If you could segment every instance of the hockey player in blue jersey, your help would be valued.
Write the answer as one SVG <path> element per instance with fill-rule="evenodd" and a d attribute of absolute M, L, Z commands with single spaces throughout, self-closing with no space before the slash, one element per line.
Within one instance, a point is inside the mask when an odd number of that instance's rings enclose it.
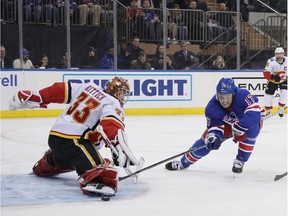
<path fill-rule="evenodd" d="M 228 139 L 231 138 L 238 143 L 238 152 L 232 168 L 232 172 L 237 173 L 241 173 L 245 162 L 247 162 L 252 152 L 258 135 L 262 126 L 261 115 L 261 109 L 256 96 L 251 95 L 248 90 L 239 88 L 235 86 L 233 79 L 227 78 L 222 78 L 217 85 L 215 94 L 206 107 L 205 114 L 207 121 L 207 127 L 200 139 L 199 139 L 192 145 L 191 149 L 197 148 L 198 150 L 187 153 L 178 161 L 173 161 L 166 164 L 166 170 L 180 170 L 188 167 L 193 164 L 206 155 L 212 150 L 218 150 L 223 142 Z"/>

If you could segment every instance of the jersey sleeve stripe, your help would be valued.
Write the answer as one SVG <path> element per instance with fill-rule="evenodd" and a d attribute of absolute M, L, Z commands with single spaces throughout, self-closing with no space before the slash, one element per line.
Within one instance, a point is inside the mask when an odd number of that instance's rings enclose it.
<path fill-rule="evenodd" d="M 64 103 L 65 103 L 69 104 L 71 101 L 71 97 L 72 91 L 71 84 L 68 82 L 66 82 L 65 85 L 65 94 Z"/>
<path fill-rule="evenodd" d="M 249 111 L 252 111 L 261 112 L 261 108 L 259 104 L 257 103 L 255 103 L 249 106 L 245 109 L 244 114 Z"/>

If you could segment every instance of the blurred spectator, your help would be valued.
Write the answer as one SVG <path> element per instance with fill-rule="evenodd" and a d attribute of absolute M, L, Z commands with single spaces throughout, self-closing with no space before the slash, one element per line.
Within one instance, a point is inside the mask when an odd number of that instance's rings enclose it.
<path fill-rule="evenodd" d="M 246 22 L 248 22 L 249 18 L 249 9 L 253 4 L 253 0 L 240 0 L 240 11 L 242 19 L 243 20 Z M 227 7 L 229 11 L 237 11 L 237 2 L 233 0 L 217 0 L 218 3 L 224 3 Z M 272 1 L 277 1 L 275 0 L 274 0 Z"/>
<path fill-rule="evenodd" d="M 190 1 L 189 5 L 187 9 L 190 9 L 190 11 L 186 13 L 186 17 L 185 15 L 187 26 L 188 24 L 188 29 L 190 36 L 192 40 L 200 40 L 205 38 L 203 36 L 205 31 L 203 30 L 206 28 L 206 24 L 204 20 L 205 15 L 204 11 L 197 8 L 198 3 L 195 1 Z"/>
<path fill-rule="evenodd" d="M 72 17 L 74 16 L 76 12 L 78 7 L 77 6 L 76 0 L 69 0 L 69 12 L 70 18 L 74 18 Z M 64 14 L 65 8 L 65 0 L 60 0 L 58 4 L 58 10 L 60 11 L 61 17 L 64 21 L 65 19 L 65 12 Z"/>
<path fill-rule="evenodd" d="M 56 23 L 58 19 L 58 0 L 42 0 L 43 10 L 43 15 L 44 21 L 48 23 L 52 23 L 56 24 Z"/>
<path fill-rule="evenodd" d="M 159 64 L 161 65 L 162 63 L 162 67 L 163 69 L 163 64 L 164 60 L 163 62 L 164 54 L 164 46 L 162 45 L 158 45 L 156 49 L 156 51 L 153 57 L 153 63 L 152 65 L 155 69 L 157 65 Z"/>
<path fill-rule="evenodd" d="M 101 7 L 97 2 L 99 1 L 95 0 L 78 0 L 78 2 L 80 25 L 86 25 L 87 23 L 87 21 L 88 15 L 92 15 L 92 24 L 95 25 L 100 25 L 100 19 Z"/>
<path fill-rule="evenodd" d="M 124 19 L 124 23 L 126 30 L 126 32 L 128 32 L 130 38 L 137 34 L 138 33 L 137 28 L 140 28 L 141 26 L 137 18 L 138 18 L 140 12 L 138 2 L 138 0 L 130 0 L 130 4 L 126 9 L 126 14 Z"/>
<path fill-rule="evenodd" d="M 40 20 L 41 14 L 41 9 L 40 0 L 23 0 L 23 20 L 26 21 L 32 22 L 34 21 L 38 22 Z"/>
<path fill-rule="evenodd" d="M 171 9 L 170 11 L 169 9 L 168 26 L 169 34 L 172 38 L 172 43 L 174 44 L 178 43 L 177 39 L 183 40 L 187 39 L 188 33 L 188 31 L 187 26 L 185 26 L 183 18 L 183 15 L 178 4 L 174 4 Z"/>
<path fill-rule="evenodd" d="M 131 43 L 126 50 L 125 52 L 124 50 L 125 60 L 126 61 L 128 65 L 129 63 L 128 68 L 130 68 L 131 62 L 134 60 L 138 59 L 139 53 L 144 50 L 139 47 L 140 41 L 140 39 L 136 36 L 132 38 Z"/>
<path fill-rule="evenodd" d="M 21 66 L 21 62 L 20 58 L 17 59 L 13 61 L 13 67 L 16 68 L 29 69 L 33 69 L 34 67 L 34 66 L 30 59 L 29 58 L 29 51 L 27 49 L 23 48 L 24 49 L 20 50 L 20 54 L 22 51 L 23 57 L 22 68 Z"/>
<path fill-rule="evenodd" d="M 12 59 L 8 56 L 6 54 L 6 50 L 4 46 L 2 45 L 1 44 L 0 51 L 0 67 L 1 69 L 6 68 L 13 68 L 12 61 Z"/>
<path fill-rule="evenodd" d="M 81 64 L 80 68 L 83 69 L 98 69 L 98 67 L 99 63 L 97 50 L 90 46 L 86 48 L 84 55 L 81 60 Z"/>
<path fill-rule="evenodd" d="M 143 51 L 139 53 L 138 59 L 133 61 L 131 64 L 131 65 L 130 69 L 139 70 L 151 70 L 151 66 L 150 63 L 147 62 L 146 53 Z"/>
<path fill-rule="evenodd" d="M 233 18 L 232 17 L 231 13 L 227 12 L 227 8 L 225 4 L 226 3 L 220 3 L 219 6 L 219 12 L 217 12 L 213 15 L 209 17 L 209 22 L 208 26 L 209 30 L 209 39 L 211 39 L 215 37 L 220 36 L 219 40 L 223 40 L 222 41 L 231 39 L 231 34 L 235 33 L 234 27 L 235 27 Z M 224 33 L 225 31 L 225 35 Z"/>
<path fill-rule="evenodd" d="M 174 0 L 173 4 L 174 2 L 174 6 L 176 3 L 179 7 L 179 10 L 181 8 L 182 9 L 186 9 L 188 5 L 189 4 L 187 0 Z M 172 7 L 173 9 L 173 6 Z"/>
<path fill-rule="evenodd" d="M 228 10 L 232 11 L 236 11 L 237 3 L 235 0 L 217 0 L 217 3 L 223 3 L 227 6 Z M 246 0 L 240 0 L 240 2 L 244 1 L 248 1 Z"/>
<path fill-rule="evenodd" d="M 176 69 L 176 65 L 173 62 L 173 55 L 169 54 L 167 54 L 166 57 L 166 69 L 169 70 L 174 70 Z M 164 69 L 164 61 L 160 62 L 154 67 L 154 68 L 158 70 Z"/>
<path fill-rule="evenodd" d="M 154 40 L 158 39 L 161 39 L 162 34 L 162 30 L 161 28 L 162 26 L 159 18 L 152 8 L 151 10 L 151 5 L 150 0 L 144 0 L 142 3 L 143 13 L 139 14 L 142 16 L 144 23 L 142 27 L 144 27 L 143 32 L 143 34 L 146 36 L 143 38 L 148 39 Z M 149 35 L 145 34 L 148 30 Z"/>
<path fill-rule="evenodd" d="M 219 70 L 224 69 L 225 67 L 225 63 L 224 59 L 220 53 L 219 54 L 218 53 L 212 63 L 212 68 L 210 69 Z"/>
<path fill-rule="evenodd" d="M 60 59 L 57 61 L 56 66 L 57 69 L 67 69 L 68 67 L 68 57 L 69 59 L 68 52 L 66 51 L 64 51 L 61 55 Z"/>
<path fill-rule="evenodd" d="M 192 52 L 187 50 L 187 41 L 182 41 L 180 44 L 180 51 L 175 52 L 173 57 L 174 64 L 175 62 L 176 69 L 182 69 L 187 70 L 191 69 L 191 66 L 199 63 L 199 58 L 195 56 L 196 55 Z"/>
<path fill-rule="evenodd" d="M 203 1 L 199 1 L 195 0 L 197 4 L 197 8 L 198 10 L 202 10 L 202 11 L 206 12 L 211 10 L 208 6 L 207 2 L 202 0 Z"/>
<path fill-rule="evenodd" d="M 107 51 L 102 59 L 100 60 L 99 69 L 115 69 L 114 60 L 114 47 L 109 47 L 107 50 Z M 117 58 L 118 62 L 118 64 L 121 64 L 123 61 L 123 59 L 119 58 Z"/>
<path fill-rule="evenodd" d="M 41 57 L 40 61 L 37 65 L 33 65 L 36 67 L 34 68 L 45 69 L 52 68 L 49 64 L 49 59 L 47 55 L 45 54 L 44 53 Z"/>

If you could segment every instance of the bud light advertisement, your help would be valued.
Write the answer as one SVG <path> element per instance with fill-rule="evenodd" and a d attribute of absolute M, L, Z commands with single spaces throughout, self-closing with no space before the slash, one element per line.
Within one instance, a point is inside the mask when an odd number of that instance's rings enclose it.
<path fill-rule="evenodd" d="M 176 74 L 132 74 L 124 74 L 118 75 L 128 80 L 130 87 L 130 98 L 129 102 L 150 101 L 192 101 L 192 74 L 182 74 L 178 73 Z M 67 82 L 78 83 L 87 83 L 92 82 L 104 88 L 107 81 L 115 76 L 111 74 L 63 74 L 63 81 Z"/>

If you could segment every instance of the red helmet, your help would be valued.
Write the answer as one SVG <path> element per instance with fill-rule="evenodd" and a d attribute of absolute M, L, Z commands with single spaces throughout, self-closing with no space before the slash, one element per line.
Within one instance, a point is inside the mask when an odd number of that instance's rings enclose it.
<path fill-rule="evenodd" d="M 127 80 L 126 80 L 121 77 L 117 77 L 117 76 L 112 79 L 108 81 L 105 85 L 105 92 L 114 97 L 118 99 L 121 104 L 122 105 L 123 105 L 128 101 L 130 94 L 130 87 Z"/>

